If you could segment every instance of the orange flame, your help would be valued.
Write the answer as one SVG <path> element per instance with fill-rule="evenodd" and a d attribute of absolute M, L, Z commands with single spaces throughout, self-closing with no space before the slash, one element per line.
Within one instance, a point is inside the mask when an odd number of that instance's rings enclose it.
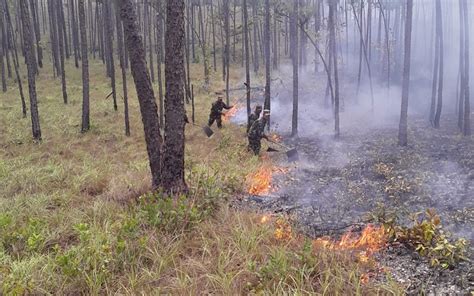
<path fill-rule="evenodd" d="M 270 217 L 269 215 L 263 215 L 260 220 L 260 223 L 263 224 L 267 223 L 269 221 Z"/>
<path fill-rule="evenodd" d="M 223 121 L 226 122 L 230 121 L 230 118 L 234 117 L 239 110 L 240 110 L 241 106 L 238 104 L 235 105 L 225 113 L 223 115 Z"/>
<path fill-rule="evenodd" d="M 380 227 L 368 224 L 359 236 L 350 231 L 343 235 L 339 242 L 324 238 L 317 238 L 312 244 L 326 248 L 338 250 L 356 250 L 360 251 L 357 255 L 358 260 L 361 262 L 368 262 L 371 255 L 386 246 L 387 242 L 387 234 L 383 226 Z"/>
<path fill-rule="evenodd" d="M 250 184 L 248 192 L 251 194 L 256 195 L 260 195 L 267 194 L 270 190 L 271 186 L 272 174 L 272 170 L 270 166 L 264 165 L 257 171 L 257 172 L 248 176 L 249 184 Z"/>
<path fill-rule="evenodd" d="M 271 140 L 278 143 L 281 142 L 282 138 L 280 135 L 276 134 L 271 134 L 270 137 Z"/>

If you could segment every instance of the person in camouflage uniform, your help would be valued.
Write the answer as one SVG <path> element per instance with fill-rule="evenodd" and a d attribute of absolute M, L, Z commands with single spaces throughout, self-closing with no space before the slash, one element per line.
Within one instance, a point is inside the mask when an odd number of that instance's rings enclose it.
<path fill-rule="evenodd" d="M 255 108 L 255 109 L 254 113 L 250 114 L 249 119 L 248 117 L 247 134 L 248 134 L 251 127 L 254 122 L 260 118 L 260 115 L 262 111 L 262 107 L 261 105 L 257 105 Z"/>
<path fill-rule="evenodd" d="M 208 126 L 211 127 L 214 122 L 216 122 L 218 128 L 222 128 L 222 118 L 223 112 L 222 114 L 223 108 L 227 110 L 232 108 L 234 106 L 228 106 L 223 102 L 223 98 L 221 94 L 219 94 L 218 97 L 217 101 L 215 101 L 212 105 L 208 123 Z"/>
<path fill-rule="evenodd" d="M 254 122 L 250 128 L 248 134 L 249 148 L 253 151 L 255 155 L 259 155 L 261 147 L 261 139 L 263 138 L 268 140 L 268 138 L 266 134 L 265 136 L 264 130 L 265 126 L 270 114 L 267 110 L 265 110 L 262 118 L 259 119 Z"/>

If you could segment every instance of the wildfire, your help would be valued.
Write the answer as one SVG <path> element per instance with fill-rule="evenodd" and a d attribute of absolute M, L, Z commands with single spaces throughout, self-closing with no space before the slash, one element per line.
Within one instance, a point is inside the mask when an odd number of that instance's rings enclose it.
<path fill-rule="evenodd" d="M 235 105 L 225 113 L 223 115 L 223 120 L 224 122 L 228 122 L 230 119 L 230 118 L 234 117 L 239 110 L 241 106 L 238 104 Z"/>
<path fill-rule="evenodd" d="M 269 221 L 270 217 L 269 215 L 263 215 L 260 220 L 260 223 L 263 224 L 267 223 Z"/>
<path fill-rule="evenodd" d="M 321 246 L 327 248 L 339 250 L 359 250 L 358 257 L 359 261 L 364 262 L 368 262 L 369 258 L 373 253 L 378 251 L 386 245 L 387 241 L 387 234 L 383 226 L 380 227 L 369 224 L 362 232 L 359 236 L 350 231 L 341 237 L 340 241 L 332 241 L 326 238 L 319 238 L 314 241 L 314 245 Z"/>
<path fill-rule="evenodd" d="M 281 142 L 282 138 L 280 135 L 276 134 L 271 134 L 270 137 L 271 140 L 278 143 Z"/>
<path fill-rule="evenodd" d="M 271 187 L 272 173 L 272 169 L 271 167 L 267 165 L 262 165 L 257 172 L 248 176 L 248 180 L 250 185 L 249 188 L 248 192 L 251 194 L 256 195 L 262 195 L 266 194 L 270 191 Z"/>

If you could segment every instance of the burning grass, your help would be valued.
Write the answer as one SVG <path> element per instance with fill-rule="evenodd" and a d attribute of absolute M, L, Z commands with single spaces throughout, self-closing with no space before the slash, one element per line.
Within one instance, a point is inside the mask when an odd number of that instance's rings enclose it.
<path fill-rule="evenodd" d="M 231 118 L 235 116 L 237 113 L 242 107 L 243 106 L 239 103 L 238 103 L 233 106 L 233 107 L 223 114 L 223 116 L 222 120 L 225 122 L 229 122 Z"/>
<path fill-rule="evenodd" d="M 273 190 L 272 179 L 274 174 L 284 174 L 288 173 L 289 169 L 284 167 L 281 167 L 273 165 L 272 160 L 266 155 L 261 157 L 262 161 L 259 167 L 253 172 L 247 175 L 247 182 L 248 188 L 247 192 L 252 195 L 265 195 L 269 193 Z"/>

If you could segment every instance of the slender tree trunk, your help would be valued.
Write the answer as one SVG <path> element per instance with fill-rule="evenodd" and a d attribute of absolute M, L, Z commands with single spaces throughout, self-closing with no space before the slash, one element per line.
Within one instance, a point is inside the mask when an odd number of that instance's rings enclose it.
<path fill-rule="evenodd" d="M 254 54 L 253 56 L 254 72 L 258 74 L 259 68 L 259 62 L 258 45 L 257 28 L 258 24 L 257 11 L 258 4 L 257 0 L 252 0 L 253 2 L 252 12 L 253 16 L 252 31 L 253 29 L 253 45 L 254 43 L 253 50 Z"/>
<path fill-rule="evenodd" d="M 113 102 L 113 107 L 116 112 L 118 110 L 117 101 L 116 91 L 115 70 L 114 54 L 113 45 L 113 41 L 112 39 L 114 31 L 113 26 L 111 3 L 111 0 L 106 0 L 104 7 L 105 13 L 104 11 L 105 17 L 106 27 L 107 29 L 106 38 L 108 54 L 109 67 L 110 73 L 111 83 Z"/>
<path fill-rule="evenodd" d="M 464 60 L 465 64 L 464 68 L 465 74 L 465 80 L 464 103 L 464 113 L 463 136 L 471 136 L 471 128 L 470 115 L 471 115 L 470 102 L 470 48 L 469 50 L 470 44 L 470 40 L 469 36 L 470 31 L 469 22 L 469 15 L 468 11 L 469 7 L 466 0 L 461 0 L 463 1 L 464 11 L 463 9 L 464 31 L 465 36 L 464 39 Z"/>
<path fill-rule="evenodd" d="M 271 104 L 271 54 L 270 50 L 271 42 L 270 19 L 270 0 L 265 0 L 265 24 L 264 28 L 265 42 L 265 82 L 266 80 L 265 87 L 265 94 L 264 109 L 270 110 Z M 267 123 L 268 130 L 270 127 L 270 119 Z"/>
<path fill-rule="evenodd" d="M 87 36 L 86 19 L 85 15 L 84 0 L 79 0 L 78 4 L 79 20 L 79 25 L 81 44 L 81 51 L 82 73 L 83 92 L 82 115 L 82 125 L 81 130 L 83 133 L 89 131 L 90 127 L 90 115 L 89 92 L 89 63 L 88 59 Z"/>
<path fill-rule="evenodd" d="M 292 63 L 293 67 L 293 101 L 292 124 L 292 130 L 291 134 L 293 137 L 298 135 L 298 71 L 299 73 L 298 66 L 298 33 L 297 35 L 298 29 L 297 25 L 299 21 L 298 2 L 300 0 L 293 0 L 293 9 L 291 17 L 290 30 L 290 36 L 292 40 L 290 42 Z"/>
<path fill-rule="evenodd" d="M 23 118 L 26 118 L 27 114 L 26 102 L 23 90 L 22 80 L 20 75 L 19 66 L 19 60 L 18 56 L 17 45 L 15 41 L 16 39 L 14 35 L 13 23 L 12 22 L 7 0 L 1 2 L 3 3 L 7 22 L 7 32 L 9 32 L 10 40 L 14 51 L 13 62 L 16 76 L 19 89 L 20 97 L 21 101 Z"/>
<path fill-rule="evenodd" d="M 65 61 L 65 51 L 64 46 L 65 40 L 63 40 L 63 34 L 58 34 L 59 53 L 60 61 L 60 71 L 62 88 L 63 100 L 64 104 L 68 104 L 68 99 L 66 82 Z M 57 0 L 56 6 L 55 8 L 57 15 L 57 21 L 60 22 L 61 18 L 60 6 L 62 6 L 62 0 Z M 57 23 L 58 27 L 60 27 L 60 23 Z"/>
<path fill-rule="evenodd" d="M 465 90 L 465 83 L 466 85 L 465 76 L 465 69 L 464 71 L 465 64 L 464 57 L 465 59 L 464 50 L 465 38 L 464 29 L 465 31 L 464 24 L 464 6 L 463 8 L 464 2 L 461 0 L 459 0 L 459 4 L 460 34 L 460 49 L 459 56 L 460 62 L 459 66 L 460 76 L 460 93 L 458 111 L 458 126 L 461 132 L 465 131 L 464 130 L 464 112 Z"/>
<path fill-rule="evenodd" d="M 407 146 L 408 142 L 408 122 L 407 118 L 408 112 L 409 87 L 410 77 L 411 55 L 411 46 L 412 24 L 413 4 L 413 0 L 407 0 L 407 9 L 405 29 L 405 44 L 404 67 L 403 74 L 402 93 L 401 112 L 399 130 L 399 137 L 398 142 L 400 146 Z"/>
<path fill-rule="evenodd" d="M 216 39 L 215 24 L 214 11 L 214 7 L 213 0 L 210 0 L 211 18 L 211 24 L 213 44 L 213 65 L 214 71 L 217 71 L 216 51 Z"/>
<path fill-rule="evenodd" d="M 124 111 L 124 115 L 125 135 L 130 137 L 129 109 L 128 102 L 127 77 L 125 64 L 124 41 L 123 30 L 122 23 L 120 19 L 120 14 L 119 9 L 116 3 L 115 4 L 116 25 L 117 37 L 117 42 L 120 65 L 122 77 L 123 91 Z"/>
<path fill-rule="evenodd" d="M 160 8 L 157 13 L 157 33 L 158 37 L 157 48 L 158 49 L 157 54 L 157 73 L 158 83 L 159 113 L 160 125 L 164 125 L 164 111 L 163 88 L 162 70 L 163 42 L 163 24 L 162 7 L 160 4 Z M 189 72 L 189 49 L 187 49 L 187 66 Z"/>
<path fill-rule="evenodd" d="M 39 22 L 37 12 L 38 12 L 37 7 L 36 1 L 32 0 L 30 0 L 30 5 L 32 13 L 33 19 L 33 25 L 35 34 L 36 44 L 37 59 L 39 67 L 41 68 L 43 67 L 43 63 L 42 61 L 43 57 L 41 43 L 41 35 L 39 26 Z"/>
<path fill-rule="evenodd" d="M 329 0 L 331 1 L 329 5 L 329 11 L 328 24 L 330 32 L 330 49 L 333 53 L 332 55 L 334 70 L 335 92 L 334 104 L 335 124 L 335 133 L 336 139 L 340 134 L 340 130 L 339 107 L 339 82 L 338 71 L 336 43 L 336 33 L 335 24 L 336 22 L 335 18 L 337 6 L 336 4 L 336 0 Z"/>
<path fill-rule="evenodd" d="M 250 60 L 249 43 L 248 20 L 248 13 L 247 0 L 243 0 L 242 5 L 243 19 L 244 19 L 243 23 L 243 27 L 245 54 L 245 60 L 246 82 L 246 91 L 247 113 L 247 118 L 249 119 L 251 112 L 251 107 L 250 103 L 251 97 L 251 92 L 250 69 Z M 249 124 L 249 121 L 246 123 Z"/>
<path fill-rule="evenodd" d="M 37 141 L 41 141 L 41 130 L 40 125 L 36 91 L 35 76 L 35 68 L 36 62 L 33 42 L 34 38 L 31 26 L 31 19 L 29 13 L 28 5 L 26 0 L 20 0 L 21 19 L 23 32 L 24 46 L 27 69 L 28 75 L 28 82 L 30 101 L 30 106 L 32 126 L 32 130 L 33 138 Z"/>
<path fill-rule="evenodd" d="M 224 49 L 225 55 L 225 65 L 226 72 L 225 70 L 226 76 L 225 75 L 226 88 L 226 104 L 229 104 L 229 93 L 230 65 L 230 38 L 229 9 L 229 1 L 231 0 L 223 0 L 224 2 L 223 8 L 225 17 L 224 21 L 225 33 L 225 51 Z"/>
<path fill-rule="evenodd" d="M 436 27 L 438 38 L 439 56 L 439 72 L 438 79 L 439 77 L 438 86 L 438 92 L 437 105 L 436 112 L 434 118 L 434 127 L 439 129 L 440 125 L 440 121 L 442 109 L 443 99 L 443 91 L 444 69 L 444 44 L 443 23 L 441 7 L 441 3 L 440 0 L 436 0 L 437 22 L 437 29 Z"/>
<path fill-rule="evenodd" d="M 133 0 L 119 0 L 121 17 L 123 23 L 126 47 L 128 48 L 129 55 L 132 74 L 135 84 L 141 112 L 149 161 L 152 177 L 152 185 L 155 190 L 161 185 L 161 150 L 162 139 L 157 111 L 157 106 L 155 100 L 150 78 L 147 69 L 145 56 L 146 54 L 142 38 L 140 35 Z M 181 81 L 181 75 L 178 80 Z"/>

